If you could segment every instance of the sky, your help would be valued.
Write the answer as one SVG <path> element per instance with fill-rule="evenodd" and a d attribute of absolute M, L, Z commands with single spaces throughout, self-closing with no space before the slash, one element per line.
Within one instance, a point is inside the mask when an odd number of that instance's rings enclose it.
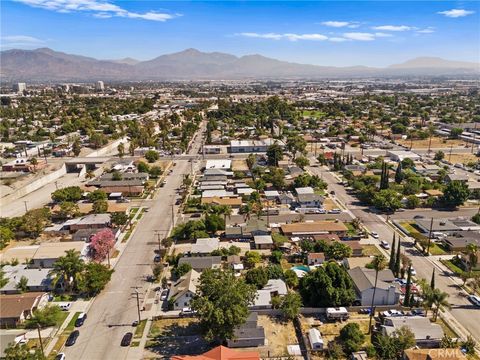
<path fill-rule="evenodd" d="M 190 48 L 208 52 L 218 51 L 238 55 L 259 54 L 281 60 L 309 64 L 336 66 L 366 65 L 380 67 L 402 62 L 420 56 L 433 56 L 454 60 L 480 62 L 480 1 L 361 1 L 163 1 L 65 0 L 1 0 L 0 8 L 1 32 L 0 44 L 2 50 L 15 48 L 30 49 L 46 47 L 59 51 L 103 59 L 119 59 L 127 57 L 144 60 Z"/>

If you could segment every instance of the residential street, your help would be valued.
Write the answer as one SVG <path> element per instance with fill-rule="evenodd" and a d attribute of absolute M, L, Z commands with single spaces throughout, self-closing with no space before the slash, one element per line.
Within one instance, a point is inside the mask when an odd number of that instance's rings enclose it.
<path fill-rule="evenodd" d="M 86 360 L 125 359 L 129 356 L 129 352 L 136 352 L 137 348 L 121 347 L 120 343 L 124 333 L 136 331 L 131 325 L 133 321 L 138 319 L 136 301 L 135 288 L 139 289 L 140 307 L 149 284 L 144 278 L 152 273 L 151 267 L 153 263 L 154 251 L 157 247 L 155 232 L 157 230 L 163 232 L 162 237 L 166 234 L 172 224 L 172 205 L 176 213 L 179 208 L 173 205 L 176 190 L 182 183 L 183 176 L 191 171 L 190 163 L 186 160 L 179 160 L 172 173 L 167 178 L 166 184 L 157 194 L 156 201 L 152 201 L 149 210 L 139 222 L 124 252 L 118 262 L 111 280 L 107 287 L 94 301 L 88 313 L 88 319 L 80 329 L 80 335 L 75 345 L 64 350 L 67 359 Z M 191 150 L 196 153 L 201 145 L 202 136 L 197 136 Z"/>
<path fill-rule="evenodd" d="M 431 275 L 434 267 L 436 267 L 436 286 L 450 295 L 449 300 L 452 306 L 449 319 L 450 322 L 458 322 L 478 340 L 480 340 L 480 310 L 472 305 L 466 298 L 466 293 L 460 290 L 457 284 L 462 284 L 460 279 L 452 278 L 442 265 L 432 257 L 425 257 L 421 255 L 412 247 L 413 243 L 405 243 L 401 243 L 408 246 L 402 247 L 402 251 L 409 255 L 417 272 L 417 278 L 424 278 L 430 281 Z M 346 193 L 344 186 L 339 184 L 337 180 L 331 172 L 319 167 L 309 167 L 309 170 L 312 174 L 321 175 L 328 184 L 329 190 L 334 190 L 337 198 L 345 205 L 353 215 L 361 220 L 370 231 L 374 231 L 378 233 L 381 240 L 385 240 L 391 244 L 393 237 L 394 230 L 391 226 L 386 224 L 385 219 L 381 216 L 370 211 L 367 207 L 358 205 L 356 199 Z M 402 217 L 408 212 L 401 212 L 396 215 Z M 451 214 L 444 213 L 444 216 L 456 216 L 456 214 Z M 467 214 L 463 211 L 461 211 L 464 217 Z M 437 211 L 434 216 L 439 216 Z"/>

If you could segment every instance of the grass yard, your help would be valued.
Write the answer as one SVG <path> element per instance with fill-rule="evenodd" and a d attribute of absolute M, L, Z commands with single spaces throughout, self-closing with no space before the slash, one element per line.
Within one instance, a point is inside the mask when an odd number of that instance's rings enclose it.
<path fill-rule="evenodd" d="M 467 164 L 471 162 L 475 162 L 478 161 L 478 157 L 476 157 L 476 155 L 470 153 L 458 154 L 453 154 L 450 156 L 446 151 L 445 159 L 454 164 L 456 163 Z"/>
<path fill-rule="evenodd" d="M 133 347 L 138 347 L 140 345 L 140 341 L 132 341 L 130 346 Z"/>
<path fill-rule="evenodd" d="M 64 345 L 68 337 L 68 335 L 66 332 L 58 337 L 56 342 L 49 356 L 48 355 L 48 359 L 55 359 L 56 354 L 58 354 Z"/>
<path fill-rule="evenodd" d="M 429 251 L 431 255 L 444 255 L 449 253 L 442 248 L 442 247 L 437 244 L 433 242 L 431 242 Z"/>
<path fill-rule="evenodd" d="M 149 338 L 168 335 L 181 336 L 197 335 L 200 332 L 198 324 L 198 320 L 193 318 L 181 318 L 177 319 L 161 319 L 153 321 L 148 335 Z"/>
<path fill-rule="evenodd" d="M 324 116 L 326 114 L 322 112 L 317 110 L 303 110 L 302 112 L 302 116 L 307 117 L 320 118 Z"/>
<path fill-rule="evenodd" d="M 147 320 L 145 319 L 141 321 L 140 322 L 137 326 L 135 330 L 134 337 L 137 338 L 141 338 L 143 334 L 146 324 Z"/>
<path fill-rule="evenodd" d="M 440 260 L 442 264 L 446 266 L 447 268 L 458 276 L 460 276 L 463 274 L 464 270 L 462 269 L 451 260 Z"/>
<path fill-rule="evenodd" d="M 440 316 L 439 317 L 438 315 L 437 320 L 435 323 L 441 326 L 444 331 L 444 333 L 448 336 L 452 338 L 458 338 L 458 336 Z"/>
<path fill-rule="evenodd" d="M 382 253 L 378 248 L 376 245 L 370 244 L 365 244 L 367 245 L 362 245 L 363 249 L 363 255 L 366 256 L 374 256 L 381 255 Z"/>
<path fill-rule="evenodd" d="M 68 324 L 65 329 L 65 331 L 73 331 L 75 326 L 75 322 L 80 314 L 82 313 L 80 312 L 76 312 Z"/>

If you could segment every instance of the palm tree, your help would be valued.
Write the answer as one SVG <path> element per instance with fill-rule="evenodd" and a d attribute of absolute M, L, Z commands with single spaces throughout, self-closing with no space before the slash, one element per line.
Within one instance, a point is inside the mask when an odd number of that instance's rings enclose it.
<path fill-rule="evenodd" d="M 468 264 L 469 272 L 471 272 L 473 268 L 475 268 L 478 262 L 478 251 L 479 249 L 477 245 L 473 243 L 471 243 L 466 246 L 466 250 L 468 258 Z"/>
<path fill-rule="evenodd" d="M 226 227 L 226 221 L 227 217 L 230 219 L 233 212 L 232 207 L 227 205 L 222 205 L 219 210 L 219 213 L 224 216 L 224 221 Z"/>
<path fill-rule="evenodd" d="M 373 260 L 371 264 L 373 269 L 375 270 L 375 278 L 374 289 L 373 293 L 371 306 L 370 311 L 369 332 L 370 334 L 372 323 L 373 315 L 373 310 L 377 285 L 378 275 L 379 271 L 384 270 L 387 264 L 386 259 L 384 255 L 376 255 Z"/>
<path fill-rule="evenodd" d="M 24 276 L 22 276 L 19 280 L 15 287 L 18 290 L 22 293 L 26 292 L 28 289 L 28 278 Z"/>
<path fill-rule="evenodd" d="M 242 206 L 242 212 L 244 215 L 244 217 L 245 221 L 249 220 L 253 211 L 253 207 L 252 203 L 248 202 L 246 204 Z"/>
<path fill-rule="evenodd" d="M 433 305 L 435 305 L 433 318 L 433 322 L 437 320 L 438 312 L 444 307 L 450 308 L 450 303 L 449 305 L 448 299 L 449 295 L 445 292 L 443 292 L 439 289 L 435 289 L 432 291 L 432 295 Z"/>
<path fill-rule="evenodd" d="M 55 276 L 55 285 L 60 281 L 65 284 L 65 288 L 69 291 L 75 288 L 78 277 L 84 268 L 84 262 L 80 256 L 80 252 L 73 250 L 67 250 L 65 256 L 58 258 L 53 265 L 53 267 L 50 273 Z"/>

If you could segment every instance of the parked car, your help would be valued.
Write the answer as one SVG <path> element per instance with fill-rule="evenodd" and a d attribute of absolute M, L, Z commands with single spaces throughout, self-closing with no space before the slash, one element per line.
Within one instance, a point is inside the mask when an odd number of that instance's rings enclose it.
<path fill-rule="evenodd" d="M 163 301 L 167 299 L 169 290 L 168 289 L 165 289 L 161 292 L 160 299 L 161 300 Z"/>
<path fill-rule="evenodd" d="M 126 347 L 126 346 L 130 346 L 132 338 L 133 338 L 133 333 L 131 332 L 127 332 L 123 337 L 121 341 L 121 346 Z"/>
<path fill-rule="evenodd" d="M 155 263 L 159 263 L 161 260 L 161 256 L 159 255 L 155 255 L 154 260 Z"/>
<path fill-rule="evenodd" d="M 468 299 L 473 304 L 478 307 L 480 307 L 480 296 L 472 295 L 470 295 L 469 294 Z"/>
<path fill-rule="evenodd" d="M 84 323 L 87 318 L 87 314 L 83 312 L 81 313 L 80 313 L 75 322 L 75 327 L 81 327 Z"/>
<path fill-rule="evenodd" d="M 66 360 L 66 357 L 64 353 L 59 353 L 55 356 L 55 360 Z"/>
<path fill-rule="evenodd" d="M 416 215 L 412 218 L 415 219 L 422 219 L 425 217 L 422 215 Z"/>
<path fill-rule="evenodd" d="M 188 307 L 186 307 L 182 309 L 180 313 L 180 316 L 191 316 L 195 314 L 197 312 Z"/>
<path fill-rule="evenodd" d="M 416 274 L 417 274 L 415 269 L 412 267 L 411 266 L 410 273 L 412 276 L 416 276 Z"/>
<path fill-rule="evenodd" d="M 64 303 L 59 305 L 60 309 L 64 311 L 68 311 L 70 309 L 71 305 L 71 303 Z"/>
<path fill-rule="evenodd" d="M 79 336 L 80 332 L 78 330 L 74 330 L 69 336 L 66 341 L 65 346 L 73 346 L 76 342 L 76 341 Z"/>
<path fill-rule="evenodd" d="M 132 322 L 132 327 L 134 327 L 138 326 L 139 323 L 138 320 L 136 320 Z"/>
<path fill-rule="evenodd" d="M 328 214 L 340 214 L 341 212 L 341 210 L 337 208 L 335 208 L 330 210 L 329 209 Z"/>
<path fill-rule="evenodd" d="M 369 234 L 373 237 L 373 238 L 378 239 L 379 237 L 378 233 L 373 231 Z"/>
<path fill-rule="evenodd" d="M 387 250 L 390 249 L 390 245 L 386 241 L 382 240 L 380 243 L 381 247 L 382 247 Z"/>
<path fill-rule="evenodd" d="M 425 316 L 425 314 L 424 310 L 420 309 L 413 309 L 412 311 L 411 309 L 411 314 L 415 316 Z"/>

